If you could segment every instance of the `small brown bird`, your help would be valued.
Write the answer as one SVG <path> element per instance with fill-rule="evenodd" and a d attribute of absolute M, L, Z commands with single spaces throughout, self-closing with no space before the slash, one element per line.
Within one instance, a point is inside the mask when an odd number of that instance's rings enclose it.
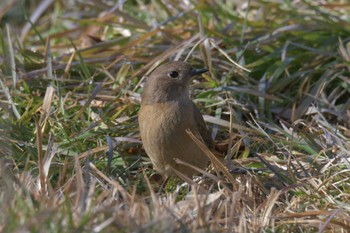
<path fill-rule="evenodd" d="M 155 169 L 161 174 L 167 177 L 174 175 L 173 168 L 185 175 L 190 177 L 198 172 L 188 166 L 177 164 L 174 159 L 177 158 L 201 169 L 205 169 L 208 164 L 208 158 L 194 142 L 186 132 L 188 128 L 196 137 L 205 142 L 208 147 L 212 146 L 213 142 L 203 118 L 199 110 L 189 97 L 189 89 L 191 78 L 196 75 L 201 74 L 207 71 L 206 69 L 195 69 L 188 63 L 179 61 L 175 61 L 160 66 L 152 72 L 144 87 L 139 115 L 140 132 L 144 147 L 153 164 Z"/>

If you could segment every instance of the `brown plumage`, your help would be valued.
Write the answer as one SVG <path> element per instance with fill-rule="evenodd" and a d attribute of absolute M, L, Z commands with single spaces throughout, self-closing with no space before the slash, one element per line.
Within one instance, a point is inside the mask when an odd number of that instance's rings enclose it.
<path fill-rule="evenodd" d="M 183 161 L 200 168 L 205 169 L 208 163 L 208 158 L 193 141 L 185 130 L 190 129 L 196 137 L 204 141 L 210 148 L 213 143 L 203 118 L 199 110 L 189 97 L 189 86 L 192 77 L 207 71 L 193 69 L 191 65 L 185 62 L 177 61 L 159 66 L 149 77 L 144 87 L 139 115 L 140 132 L 144 147 L 153 164 L 155 169 L 162 175 L 169 176 L 174 174 L 171 168 L 175 169 L 183 174 L 191 177 L 197 171 L 183 165 L 176 164 L 174 159 L 177 158 Z"/>

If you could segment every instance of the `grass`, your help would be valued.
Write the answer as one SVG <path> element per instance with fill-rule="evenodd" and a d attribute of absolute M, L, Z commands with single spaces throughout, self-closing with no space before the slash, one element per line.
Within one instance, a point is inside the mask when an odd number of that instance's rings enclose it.
<path fill-rule="evenodd" d="M 0 4 L 1 35 L 0 40 L 0 232 L 346 232 L 350 230 L 350 208 L 349 204 L 350 182 L 350 78 L 350 5 L 345 1 L 231 1 L 125 1 L 113 2 L 23 1 L 8 0 Z M 187 60 L 197 68 L 206 67 L 211 71 L 193 83 L 192 97 L 201 110 L 215 138 L 217 148 L 226 157 L 228 169 L 214 159 L 211 173 L 205 173 L 201 185 L 191 181 L 191 192 L 178 180 L 172 179 L 163 195 L 155 194 L 160 182 L 142 147 L 138 130 L 137 116 L 144 77 L 157 64 L 174 59 Z"/>

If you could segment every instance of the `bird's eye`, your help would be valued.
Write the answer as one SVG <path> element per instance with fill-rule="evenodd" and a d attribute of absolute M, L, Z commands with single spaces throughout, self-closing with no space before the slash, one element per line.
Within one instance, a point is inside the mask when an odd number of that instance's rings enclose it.
<path fill-rule="evenodd" d="M 177 78 L 179 75 L 180 74 L 176 71 L 172 71 L 168 73 L 168 76 L 172 78 Z"/>

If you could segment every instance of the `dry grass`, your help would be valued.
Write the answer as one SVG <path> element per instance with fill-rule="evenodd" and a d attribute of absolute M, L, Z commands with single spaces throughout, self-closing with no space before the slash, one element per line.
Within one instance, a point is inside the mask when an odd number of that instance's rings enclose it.
<path fill-rule="evenodd" d="M 23 1 L 7 0 L 0 4 L 1 35 L 0 40 L 0 195 L 0 232 L 346 232 L 350 231 L 350 162 L 350 45 L 350 5 L 345 1 L 221 1 L 120 1 L 116 3 L 99 1 Z M 196 67 L 207 67 L 211 71 L 193 85 L 193 98 L 204 114 L 216 140 L 217 147 L 226 157 L 227 170 L 212 156 L 213 172 L 203 172 L 203 180 L 191 182 L 191 192 L 175 179 L 169 183 L 165 194 L 156 194 L 158 184 L 150 163 L 142 148 L 138 132 L 137 115 L 144 77 L 159 63 L 175 59 L 187 60 Z M 205 154 L 212 155 L 204 149 Z"/>

